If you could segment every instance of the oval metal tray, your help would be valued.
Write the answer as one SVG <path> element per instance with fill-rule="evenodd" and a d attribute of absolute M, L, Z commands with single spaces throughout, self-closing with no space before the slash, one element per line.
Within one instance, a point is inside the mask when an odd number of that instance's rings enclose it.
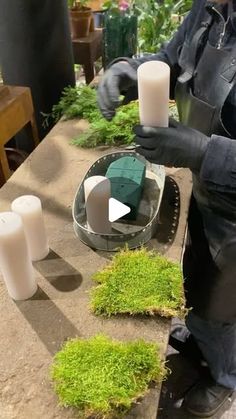
<path fill-rule="evenodd" d="M 127 245 L 130 249 L 138 247 L 150 240 L 156 230 L 158 219 L 158 214 L 162 198 L 165 180 L 165 171 L 163 166 L 151 164 L 144 159 L 143 157 L 132 151 L 123 151 L 121 152 L 116 152 L 105 155 L 97 160 L 90 168 L 86 174 L 77 191 L 74 199 L 72 211 L 74 227 L 75 232 L 79 239 L 91 248 L 108 251 L 117 251 Z M 119 158 L 126 156 L 133 156 L 146 163 L 146 178 L 136 221 L 122 220 L 122 219 L 112 223 L 112 234 L 103 234 L 92 232 L 87 229 L 87 225 L 84 194 L 84 180 L 90 176 L 99 175 L 105 176 L 107 170 L 110 164 Z"/>

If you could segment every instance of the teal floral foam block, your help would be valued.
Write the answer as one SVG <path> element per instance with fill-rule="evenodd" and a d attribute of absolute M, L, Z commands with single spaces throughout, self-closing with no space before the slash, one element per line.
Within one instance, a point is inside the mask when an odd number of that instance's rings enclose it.
<path fill-rule="evenodd" d="M 137 216 L 138 212 L 139 205 L 141 200 L 142 192 L 145 180 L 146 168 L 145 164 L 138 159 L 130 156 L 126 156 L 128 157 L 123 157 L 111 163 L 106 173 L 106 177 L 110 179 L 111 185 L 111 196 L 131 208 L 131 212 L 123 218 L 127 219 L 135 220 Z"/>

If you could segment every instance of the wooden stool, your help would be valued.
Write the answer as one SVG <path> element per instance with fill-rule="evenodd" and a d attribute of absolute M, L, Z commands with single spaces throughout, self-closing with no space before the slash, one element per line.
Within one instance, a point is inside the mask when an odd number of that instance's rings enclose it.
<path fill-rule="evenodd" d="M 90 33 L 87 37 L 75 39 L 72 40 L 73 49 L 74 57 L 74 61 L 76 64 L 80 64 L 84 67 L 85 77 L 86 83 L 88 84 L 93 80 L 94 76 L 94 63 L 98 58 L 102 56 L 102 29 L 97 29 Z"/>
<path fill-rule="evenodd" d="M 25 126 L 30 128 L 35 146 L 39 143 L 38 133 L 35 119 L 30 87 L 7 86 L 1 85 L 0 88 L 0 187 L 4 184 L 11 174 L 5 150 L 4 145 Z"/>

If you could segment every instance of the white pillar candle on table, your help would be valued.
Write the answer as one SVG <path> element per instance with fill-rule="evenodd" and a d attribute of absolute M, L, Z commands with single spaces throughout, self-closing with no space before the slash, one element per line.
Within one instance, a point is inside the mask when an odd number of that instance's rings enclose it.
<path fill-rule="evenodd" d="M 166 63 L 159 61 L 149 61 L 140 65 L 137 72 L 138 76 L 138 85 L 139 107 L 140 123 L 145 126 L 162 127 L 168 127 L 169 101 L 170 68 Z"/>
<path fill-rule="evenodd" d="M 109 200 L 111 196 L 111 187 L 110 180 L 103 176 L 91 176 L 84 181 L 85 204 L 86 208 L 87 222 L 88 229 L 94 232 L 103 234 L 111 233 L 111 224 L 109 221 Z"/>
<path fill-rule="evenodd" d="M 4 212 L 0 214 L 0 260 L 1 272 L 8 291 L 11 297 L 16 300 L 22 300 L 27 299 L 33 296 L 37 289 L 34 272 L 24 231 L 22 220 L 20 216 L 12 212 Z"/>
<path fill-rule="evenodd" d="M 22 219 L 24 227 L 26 238 L 28 245 L 32 261 L 40 260 L 47 256 L 49 252 L 49 248 L 45 228 L 42 211 L 41 201 L 38 197 L 31 195 L 25 195 L 17 198 L 12 202 L 11 207 L 12 211 L 20 215 Z"/>

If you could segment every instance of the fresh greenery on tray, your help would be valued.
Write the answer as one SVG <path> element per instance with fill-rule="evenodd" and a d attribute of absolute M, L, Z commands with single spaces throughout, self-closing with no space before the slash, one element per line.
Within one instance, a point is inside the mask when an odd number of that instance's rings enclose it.
<path fill-rule="evenodd" d="M 146 393 L 151 382 L 161 382 L 167 373 L 163 362 L 161 361 L 157 345 L 140 340 L 138 341 L 122 343 L 118 341 L 114 341 L 105 336 L 100 335 L 89 339 L 74 339 L 67 342 L 59 353 L 55 355 L 51 373 L 55 390 L 62 405 L 69 407 L 74 407 L 79 409 L 82 418 L 94 417 L 99 418 L 122 417 L 125 412 L 131 407 L 131 404 Z"/>
<path fill-rule="evenodd" d="M 116 254 L 108 265 L 102 270 L 96 273 L 93 278 L 99 285 L 91 290 L 91 306 L 96 315 L 114 315 L 120 313 L 139 314 L 158 314 L 168 317 L 174 316 L 179 317 L 184 317 L 186 311 L 184 307 L 183 280 L 180 265 L 169 260 L 143 248 L 135 251 L 126 249 Z"/>
<path fill-rule="evenodd" d="M 58 121 L 62 115 L 66 119 L 79 118 L 86 119 L 90 124 L 89 128 L 72 140 L 72 144 L 82 147 L 95 147 L 99 145 L 106 145 L 110 146 L 115 145 L 128 145 L 132 143 L 134 138 L 133 129 L 134 126 L 139 123 L 139 117 L 138 102 L 134 101 L 119 107 L 115 116 L 112 121 L 107 121 L 101 114 L 97 104 L 97 100 L 96 89 L 85 85 L 81 85 L 76 87 L 68 87 L 64 89 L 62 96 L 58 104 L 54 105 L 53 109 L 51 114 L 46 117 L 45 124 L 50 117 L 55 121 Z M 170 115 L 176 118 L 177 114 L 176 106 L 172 103 L 170 105 Z"/>
<path fill-rule="evenodd" d="M 112 121 L 108 121 L 100 115 L 91 122 L 88 130 L 78 136 L 78 138 L 76 138 L 71 142 L 75 145 L 83 147 L 93 147 L 101 145 L 110 145 L 108 146 L 116 145 L 131 144 L 134 138 L 133 127 L 139 123 L 139 117 L 138 102 L 131 102 L 128 104 L 120 107 Z"/>
<path fill-rule="evenodd" d="M 64 89 L 61 96 L 60 100 L 57 104 L 53 106 L 52 113 L 47 118 L 52 118 L 56 123 L 62 116 L 66 119 L 78 118 L 76 117 L 87 119 L 89 122 L 101 116 L 97 104 L 97 98 L 95 89 L 86 85 L 82 84 L 73 88 L 69 86 Z"/>

